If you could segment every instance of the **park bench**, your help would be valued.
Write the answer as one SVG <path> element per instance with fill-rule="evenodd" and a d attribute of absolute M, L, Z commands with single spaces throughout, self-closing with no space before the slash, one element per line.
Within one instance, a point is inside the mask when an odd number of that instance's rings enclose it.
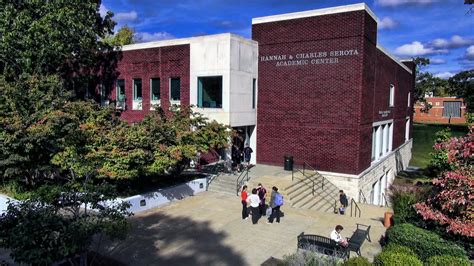
<path fill-rule="evenodd" d="M 349 245 L 348 250 L 356 252 L 360 257 L 361 255 L 360 249 L 366 238 L 369 242 L 371 242 L 370 235 L 369 236 L 371 226 L 369 224 L 369 226 L 361 224 L 357 224 L 357 228 L 352 235 L 348 241 Z"/>
<path fill-rule="evenodd" d="M 333 240 L 329 238 L 323 236 L 315 235 L 308 235 L 303 232 L 298 236 L 297 247 L 298 251 L 301 250 L 305 250 L 315 252 L 334 257 L 340 258 L 346 260 L 349 256 L 349 250 L 340 246 Z"/>

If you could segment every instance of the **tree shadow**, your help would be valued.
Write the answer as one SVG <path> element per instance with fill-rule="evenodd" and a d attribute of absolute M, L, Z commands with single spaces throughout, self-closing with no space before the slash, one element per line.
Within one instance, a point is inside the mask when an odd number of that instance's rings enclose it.
<path fill-rule="evenodd" d="M 114 258 L 127 265 L 244 265 L 248 264 L 239 253 L 225 243 L 226 233 L 217 231 L 211 228 L 210 223 L 205 221 L 196 221 L 184 216 L 171 216 L 161 213 L 155 212 L 148 215 L 141 215 L 130 219 L 132 228 L 126 240 L 106 243 L 99 251 L 103 255 Z"/>

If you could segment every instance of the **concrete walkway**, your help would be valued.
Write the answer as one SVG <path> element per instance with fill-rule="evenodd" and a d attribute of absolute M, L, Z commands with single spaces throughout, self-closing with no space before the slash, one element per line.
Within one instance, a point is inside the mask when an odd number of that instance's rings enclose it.
<path fill-rule="evenodd" d="M 336 224 L 344 225 L 343 236 L 350 236 L 355 229 L 357 223 L 372 225 L 370 235 L 372 242 L 366 241 L 362 247 L 362 255 L 372 260 L 374 255 L 380 252 L 381 248 L 378 241 L 385 231 L 381 221 L 384 213 L 388 209 L 375 206 L 361 206 L 362 212 L 362 218 L 352 218 L 347 215 L 340 215 L 293 208 L 287 202 L 282 208 L 284 215 L 280 224 L 267 224 L 264 217 L 255 226 L 249 220 L 241 220 L 241 207 L 240 198 L 230 194 L 211 192 L 205 192 L 200 194 L 136 216 L 131 218 L 132 228 L 128 238 L 124 241 L 109 243 L 101 249 L 101 253 L 115 258 L 127 265 L 259 265 L 271 256 L 278 258 L 296 252 L 297 235 L 303 232 L 328 236 Z M 265 171 L 261 168 L 254 169 L 254 176 L 250 183 L 254 184 L 261 182 L 268 187 L 273 186 L 269 182 L 282 184 L 291 183 L 291 172 L 283 172 L 271 167 Z M 357 256 L 353 252 L 350 256 Z"/>

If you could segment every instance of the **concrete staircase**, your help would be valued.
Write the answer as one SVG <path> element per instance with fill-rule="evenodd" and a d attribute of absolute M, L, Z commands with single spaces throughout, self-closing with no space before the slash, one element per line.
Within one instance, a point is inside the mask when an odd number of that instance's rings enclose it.
<path fill-rule="evenodd" d="M 239 175 L 225 174 L 221 174 L 214 177 L 211 181 L 208 187 L 208 191 L 231 194 L 235 196 L 236 194 L 236 184 L 238 176 Z"/>
<path fill-rule="evenodd" d="M 294 170 L 294 180 L 292 184 L 284 189 L 287 196 L 288 197 L 292 207 L 304 209 L 309 209 L 317 211 L 330 212 L 334 212 L 335 203 L 339 206 L 339 189 L 320 174 L 317 171 L 305 170 L 305 175 L 299 170 Z M 313 184 L 314 186 L 314 195 L 313 192 Z"/>

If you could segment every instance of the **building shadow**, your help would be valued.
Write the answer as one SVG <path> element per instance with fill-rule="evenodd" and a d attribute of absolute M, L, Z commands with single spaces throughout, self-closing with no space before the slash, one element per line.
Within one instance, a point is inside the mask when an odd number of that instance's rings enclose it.
<path fill-rule="evenodd" d="M 184 216 L 171 216 L 161 213 L 155 212 L 148 215 L 142 215 L 130 218 L 132 228 L 127 238 L 121 241 L 109 242 L 103 243 L 98 250 L 100 254 L 113 258 L 127 265 L 247 265 L 241 254 L 236 251 L 225 243 L 226 233 L 217 231 L 211 228 L 210 223 L 205 221 L 196 221 Z"/>

